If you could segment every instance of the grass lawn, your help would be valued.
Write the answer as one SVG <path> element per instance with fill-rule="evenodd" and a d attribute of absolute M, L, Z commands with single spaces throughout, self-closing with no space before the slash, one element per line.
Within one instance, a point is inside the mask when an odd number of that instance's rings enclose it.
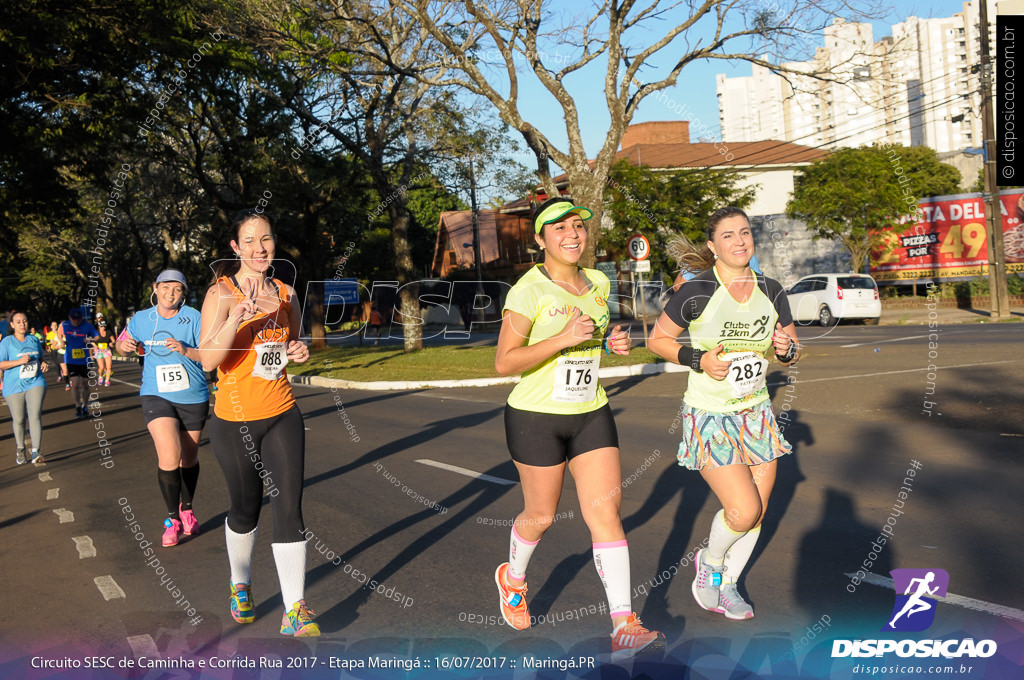
<path fill-rule="evenodd" d="M 380 381 L 440 380 L 497 377 L 494 367 L 495 347 L 466 347 L 443 346 L 426 348 L 419 352 L 405 354 L 400 348 L 382 347 L 334 347 L 313 351 L 309 360 L 304 364 L 289 364 L 288 373 L 296 375 L 314 375 L 356 381 Z M 634 348 L 629 356 L 611 355 L 602 356 L 601 366 L 617 366 L 663 361 L 644 348 Z"/>

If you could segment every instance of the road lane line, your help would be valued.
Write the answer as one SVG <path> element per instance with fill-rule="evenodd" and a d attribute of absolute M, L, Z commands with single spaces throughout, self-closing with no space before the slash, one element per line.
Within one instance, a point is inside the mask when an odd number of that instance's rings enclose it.
<path fill-rule="evenodd" d="M 841 348 L 853 348 L 863 346 L 905 341 L 910 340 L 927 338 L 931 335 L 935 335 L 938 331 L 936 331 L 929 334 L 925 334 L 888 339 L 842 345 L 838 346 Z M 943 331 L 941 336 L 945 337 L 949 335 L 962 334 L 970 331 L 959 330 L 961 331 Z"/>
<path fill-rule="evenodd" d="M 132 650 L 133 654 L 136 659 L 143 657 L 150 659 L 158 659 L 162 658 L 153 638 L 148 634 L 143 635 L 129 636 L 127 641 Z"/>
<path fill-rule="evenodd" d="M 116 582 L 111 575 L 106 575 L 93 578 L 94 582 L 106 601 L 114 599 L 126 599 L 126 594 Z"/>
<path fill-rule="evenodd" d="M 59 488 L 52 488 L 47 490 L 46 499 L 48 500 L 59 499 Z"/>
<path fill-rule="evenodd" d="M 38 478 L 40 482 L 47 481 L 53 481 L 51 476 L 49 472 L 38 473 Z"/>
<path fill-rule="evenodd" d="M 1024 611 L 1006 606 L 987 602 L 951 593 L 947 593 L 946 597 L 931 596 L 938 601 L 1000 617 L 1024 622 Z M 895 591 L 893 579 L 868 572 L 860 581 Z M 846 577 L 852 578 L 857 575 L 849 572 Z"/>
<path fill-rule="evenodd" d="M 917 339 L 928 338 L 928 333 L 923 335 L 907 336 L 898 338 L 857 343 L 840 345 L 840 348 L 853 348 L 862 346 L 904 341 Z"/>
<path fill-rule="evenodd" d="M 141 385 L 130 382 L 123 380 L 114 378 L 110 378 L 112 382 L 117 382 L 135 387 L 141 389 Z"/>
<path fill-rule="evenodd" d="M 90 536 L 78 536 L 76 537 L 72 537 L 79 555 L 79 559 L 84 559 L 94 557 L 96 557 L 97 552 Z"/>
<path fill-rule="evenodd" d="M 54 508 L 53 513 L 57 514 L 59 518 L 59 524 L 75 522 L 73 511 L 69 511 L 64 508 L 60 508 L 55 510 Z"/>
<path fill-rule="evenodd" d="M 823 378 L 794 380 L 792 383 L 786 381 L 771 383 L 767 383 L 772 386 L 778 386 L 792 384 L 799 384 L 860 378 L 899 374 L 925 371 L 929 370 L 929 367 L 921 368 L 859 374 Z M 1019 363 L 1020 359 L 991 362 L 986 362 L 945 366 L 937 366 L 935 370 L 951 369 L 982 366 L 998 365 L 1008 363 Z"/>
<path fill-rule="evenodd" d="M 477 479 L 503 485 L 516 485 L 518 482 L 477 472 L 461 467 L 426 459 L 420 459 L 415 462 L 429 466 L 434 467 Z"/>

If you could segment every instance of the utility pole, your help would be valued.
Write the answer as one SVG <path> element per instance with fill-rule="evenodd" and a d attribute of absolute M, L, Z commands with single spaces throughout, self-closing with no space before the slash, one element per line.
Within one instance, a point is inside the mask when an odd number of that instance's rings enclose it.
<path fill-rule="evenodd" d="M 985 167 L 985 189 L 988 194 L 988 204 L 986 208 L 986 219 L 990 293 L 990 318 L 1009 318 L 1009 302 L 1003 240 L 1003 224 L 996 163 L 997 154 L 995 134 L 993 96 L 992 90 L 993 64 L 990 52 L 987 0 L 979 0 L 981 65 L 980 81 Z"/>
<path fill-rule="evenodd" d="M 482 276 L 482 268 L 477 206 L 475 177 L 473 159 L 471 155 L 469 163 L 470 195 L 471 203 L 473 248 L 475 265 L 477 274 L 476 293 L 476 297 L 473 304 L 475 310 L 477 305 L 477 300 L 484 296 Z M 477 309 L 478 321 L 483 322 L 485 319 L 485 309 Z"/>

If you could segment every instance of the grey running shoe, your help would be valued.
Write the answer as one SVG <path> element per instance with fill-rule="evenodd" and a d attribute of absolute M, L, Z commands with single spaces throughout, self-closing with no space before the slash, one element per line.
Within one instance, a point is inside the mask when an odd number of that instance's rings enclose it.
<path fill-rule="evenodd" d="M 728 618 L 734 620 L 743 620 L 753 618 L 754 614 L 753 610 L 750 604 L 743 599 L 738 590 L 736 583 L 728 583 L 721 586 L 718 611 L 722 613 Z"/>
<path fill-rule="evenodd" d="M 26 462 L 25 453 L 25 448 L 18 448 L 16 454 L 16 462 L 19 466 Z"/>
<path fill-rule="evenodd" d="M 706 610 L 719 612 L 720 590 L 724 566 L 713 566 L 704 559 L 705 550 L 699 550 L 694 561 L 696 572 L 696 576 L 692 584 L 692 593 L 699 606 Z"/>

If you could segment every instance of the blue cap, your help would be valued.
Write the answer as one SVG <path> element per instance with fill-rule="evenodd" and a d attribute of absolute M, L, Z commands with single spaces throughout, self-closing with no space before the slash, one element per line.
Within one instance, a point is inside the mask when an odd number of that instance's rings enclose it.
<path fill-rule="evenodd" d="M 187 289 L 187 284 L 183 273 L 175 269 L 166 269 L 159 274 L 156 279 L 155 283 L 172 282 L 180 283 L 183 287 Z"/>

